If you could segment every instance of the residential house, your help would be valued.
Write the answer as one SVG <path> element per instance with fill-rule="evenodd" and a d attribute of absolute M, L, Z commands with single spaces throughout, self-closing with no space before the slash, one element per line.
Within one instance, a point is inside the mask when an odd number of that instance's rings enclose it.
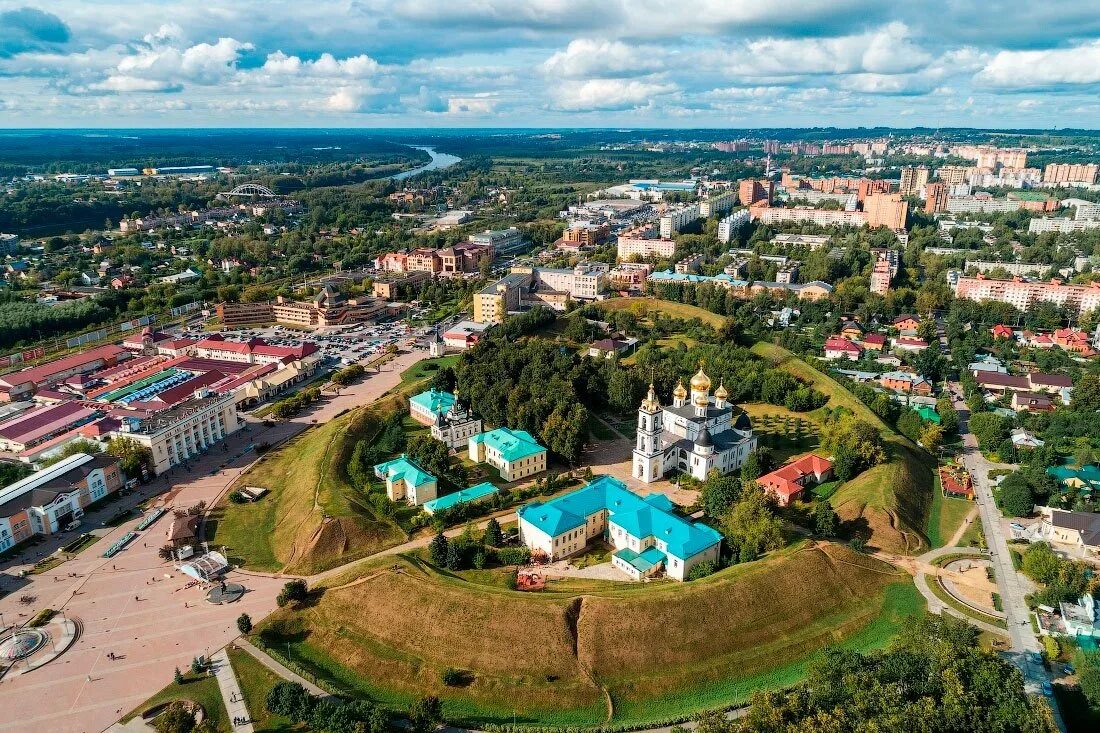
<path fill-rule="evenodd" d="M 775 498 L 780 506 L 787 506 L 792 500 L 800 498 L 804 490 L 808 486 L 830 480 L 833 474 L 833 467 L 831 461 L 815 454 L 811 453 L 787 464 L 761 477 L 757 480 L 761 487 Z"/>
<path fill-rule="evenodd" d="M 437 497 L 438 486 L 436 478 L 427 472 L 403 453 L 400 457 L 374 466 L 375 476 L 385 481 L 388 499 L 395 502 L 404 501 L 413 506 L 419 506 Z"/>
<path fill-rule="evenodd" d="M 827 339 L 824 345 L 824 358 L 827 360 L 846 359 L 857 360 L 861 357 L 862 351 L 861 347 L 852 341 L 840 336 L 832 336 Z"/>
<path fill-rule="evenodd" d="M 884 388 L 898 393 L 924 395 L 931 395 L 933 391 L 932 384 L 922 376 L 910 372 L 900 371 L 890 371 L 882 374 L 879 379 L 879 384 Z"/>
<path fill-rule="evenodd" d="M 925 341 L 919 338 L 907 336 L 900 336 L 893 339 L 893 349 L 913 352 L 917 352 L 922 351 L 928 348 L 929 344 Z"/>
<path fill-rule="evenodd" d="M 861 341 L 862 347 L 866 350 L 871 350 L 880 352 L 884 349 L 886 342 L 886 338 L 883 334 L 875 333 L 869 333 L 864 335 Z"/>
<path fill-rule="evenodd" d="M 912 331 L 916 331 L 920 325 L 920 321 L 915 317 L 908 315 L 903 315 L 893 320 L 891 325 L 899 331 L 901 332 Z"/>
<path fill-rule="evenodd" d="M 479 463 L 487 463 L 498 469 L 501 478 L 510 482 L 531 476 L 546 470 L 547 451 L 526 431 L 501 427 L 494 430 L 477 434 L 468 438 L 468 454 L 470 460 Z"/>

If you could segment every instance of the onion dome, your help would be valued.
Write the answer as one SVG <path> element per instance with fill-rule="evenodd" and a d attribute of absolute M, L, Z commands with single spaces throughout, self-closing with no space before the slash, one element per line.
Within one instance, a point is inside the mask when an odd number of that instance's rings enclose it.
<path fill-rule="evenodd" d="M 693 391 L 709 391 L 711 386 L 711 380 L 705 373 L 701 364 L 699 371 L 694 375 L 690 381 L 690 386 Z"/>
<path fill-rule="evenodd" d="M 642 408 L 650 412 L 655 412 L 660 409 L 660 405 L 656 395 L 654 386 L 651 382 L 646 398 L 642 402 Z"/>
<path fill-rule="evenodd" d="M 729 392 L 725 389 L 724 384 L 720 384 L 719 388 L 716 390 L 715 395 L 716 399 L 722 400 L 726 400 L 729 396 Z"/>
<path fill-rule="evenodd" d="M 679 399 L 685 399 L 688 393 L 681 380 L 680 380 L 674 390 L 673 393 L 674 398 Z"/>
<path fill-rule="evenodd" d="M 709 401 L 708 397 L 702 394 L 698 394 L 694 399 L 694 405 L 700 408 L 705 408 L 709 406 Z"/>

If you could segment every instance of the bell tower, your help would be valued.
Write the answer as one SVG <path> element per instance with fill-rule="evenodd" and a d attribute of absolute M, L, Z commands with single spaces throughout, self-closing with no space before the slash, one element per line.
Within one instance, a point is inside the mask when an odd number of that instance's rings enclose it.
<path fill-rule="evenodd" d="M 663 474 L 661 436 L 663 429 L 663 410 L 656 396 L 654 385 L 650 384 L 647 396 L 643 399 L 638 411 L 638 423 L 635 447 L 633 451 L 633 465 L 632 476 L 647 483 L 659 479 Z"/>

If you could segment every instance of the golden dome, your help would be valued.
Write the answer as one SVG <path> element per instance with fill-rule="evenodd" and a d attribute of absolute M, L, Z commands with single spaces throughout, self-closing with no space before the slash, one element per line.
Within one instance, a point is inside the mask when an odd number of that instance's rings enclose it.
<path fill-rule="evenodd" d="M 711 386 L 711 380 L 705 373 L 701 364 L 699 371 L 694 375 L 690 381 L 691 390 L 705 391 L 709 391 Z"/>
<path fill-rule="evenodd" d="M 709 406 L 709 400 L 704 394 L 698 394 L 694 400 L 694 404 L 698 407 L 703 408 Z"/>
<path fill-rule="evenodd" d="M 673 396 L 678 399 L 683 399 L 687 397 L 687 391 L 682 382 L 682 380 L 679 380 L 678 383 L 673 392 Z"/>
<path fill-rule="evenodd" d="M 727 390 L 725 389 L 724 384 L 720 384 L 719 388 L 715 391 L 715 397 L 718 399 L 724 400 L 728 398 L 729 394 Z"/>

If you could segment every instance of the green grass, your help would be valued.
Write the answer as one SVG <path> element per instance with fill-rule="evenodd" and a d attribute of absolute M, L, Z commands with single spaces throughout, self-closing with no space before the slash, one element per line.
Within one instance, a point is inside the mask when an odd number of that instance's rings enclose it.
<path fill-rule="evenodd" d="M 364 581 L 344 587 L 330 587 L 315 605 L 277 611 L 257 632 L 280 655 L 289 647 L 292 662 L 329 684 L 399 710 L 426 694 L 440 695 L 448 722 L 469 726 L 512 723 L 513 713 L 519 725 L 594 726 L 608 720 L 601 686 L 608 690 L 616 706 L 610 724 L 641 724 L 688 717 L 702 709 L 722 707 L 745 700 L 752 690 L 797 682 L 809 658 L 827 644 L 868 650 L 888 643 L 908 617 L 923 609 L 923 600 L 903 572 L 837 544 L 810 548 L 802 541 L 757 562 L 734 566 L 688 585 L 669 581 L 641 584 L 575 579 L 554 583 L 543 593 L 518 593 L 507 589 L 505 569 L 443 573 L 422 562 L 423 552 L 401 558 L 408 570 L 397 575 L 378 565 L 358 570 Z M 439 675 L 447 666 L 469 670 L 473 682 L 465 688 L 443 687 Z M 523 639 L 537 640 L 517 655 L 516 642 Z"/>
<path fill-rule="evenodd" d="M 917 554 L 927 548 L 926 531 L 931 502 L 934 458 L 885 423 L 839 382 L 821 372 L 778 345 L 759 341 L 751 350 L 775 367 L 781 368 L 811 384 L 829 397 L 828 407 L 843 407 L 851 411 L 855 417 L 877 427 L 890 454 L 890 460 L 863 473 L 844 483 L 830 499 L 842 520 L 862 523 L 870 534 L 869 545 L 901 554 Z"/>
<path fill-rule="evenodd" d="M 208 720 L 213 722 L 217 731 L 223 733 L 231 731 L 223 699 L 215 677 L 204 674 L 196 676 L 189 672 L 184 675 L 183 684 L 178 686 L 174 681 L 122 718 L 124 723 L 138 716 L 144 711 L 163 703 L 175 700 L 188 700 L 201 705 Z"/>
<path fill-rule="evenodd" d="M 940 488 L 939 476 L 934 474 L 934 483 L 932 495 L 932 503 L 929 515 L 927 534 L 928 539 L 933 549 L 945 546 L 954 535 L 974 506 L 973 502 L 963 499 L 944 497 Z"/>
<path fill-rule="evenodd" d="M 422 380 L 429 379 L 433 377 L 442 369 L 455 366 L 460 358 L 460 355 L 451 355 L 432 359 L 428 359 L 418 362 L 401 373 L 401 384 L 408 384 Z"/>
<path fill-rule="evenodd" d="M 297 725 L 287 718 L 268 712 L 266 705 L 267 694 L 281 678 L 258 661 L 249 653 L 234 646 L 229 646 L 227 652 L 232 666 L 234 670 L 249 712 L 250 718 L 254 725 L 256 733 L 288 733 L 292 731 L 307 731 L 306 725 Z"/>
<path fill-rule="evenodd" d="M 674 318 L 688 320 L 696 318 L 715 328 L 721 327 L 725 322 L 727 318 L 698 307 L 671 301 L 648 298 L 611 298 L 598 303 L 599 307 L 605 310 L 627 310 L 638 314 L 640 318 L 647 318 L 652 313 L 657 313 Z"/>
<path fill-rule="evenodd" d="M 1002 628 L 1007 628 L 1006 622 L 1002 619 L 982 613 L 960 602 L 950 595 L 941 585 L 938 578 L 931 574 L 925 574 L 925 579 L 929 587 L 939 600 L 965 616 L 983 622 Z"/>

